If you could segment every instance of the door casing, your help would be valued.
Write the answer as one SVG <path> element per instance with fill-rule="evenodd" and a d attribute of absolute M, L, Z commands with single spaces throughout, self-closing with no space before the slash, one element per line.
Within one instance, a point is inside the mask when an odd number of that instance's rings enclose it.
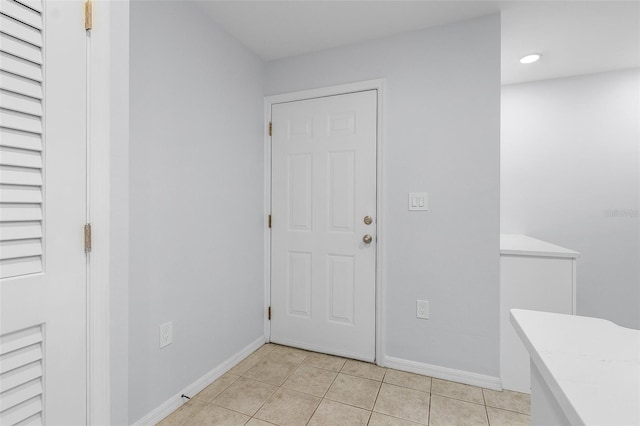
<path fill-rule="evenodd" d="M 113 47 L 111 43 L 119 37 L 111 31 L 116 27 L 121 34 L 128 33 L 128 21 L 123 22 L 124 15 L 111 12 L 118 8 L 128 8 L 128 0 L 120 2 L 93 2 L 93 28 L 87 38 L 88 86 L 87 118 L 88 220 L 92 225 L 94 237 L 92 251 L 88 257 L 87 292 L 87 355 L 88 360 L 87 385 L 87 422 L 90 426 L 111 424 L 111 381 L 110 336 L 111 330 L 109 289 L 112 284 L 110 275 L 111 201 L 111 161 L 112 129 L 117 126 L 128 131 L 128 123 L 112 123 L 111 112 L 117 108 L 128 108 L 128 101 L 118 97 L 117 87 L 128 84 L 128 74 L 125 82 L 120 75 L 114 77 L 111 73 L 113 57 L 118 56 L 116 62 L 121 64 L 126 60 L 118 55 L 125 55 L 128 69 L 128 52 L 123 52 L 120 46 Z"/>
<path fill-rule="evenodd" d="M 264 260 L 264 329 L 265 341 L 270 341 L 270 322 L 267 317 L 267 310 L 270 305 L 271 291 L 271 233 L 268 224 L 268 217 L 271 212 L 271 158 L 272 148 L 269 133 L 269 124 L 271 120 L 271 108 L 273 104 L 346 94 L 363 91 L 372 90 L 377 90 L 377 142 L 376 187 L 377 231 L 375 285 L 376 290 L 375 323 L 376 330 L 375 361 L 378 365 L 384 366 L 384 352 L 385 332 L 383 315 L 385 304 L 384 296 L 386 287 L 384 276 L 384 238 L 383 167 L 383 141 L 384 137 L 383 128 L 383 95 L 385 83 L 385 79 L 376 79 L 314 89 L 269 96 L 265 97 L 264 106 L 264 137 L 265 141 L 264 162 Z"/>

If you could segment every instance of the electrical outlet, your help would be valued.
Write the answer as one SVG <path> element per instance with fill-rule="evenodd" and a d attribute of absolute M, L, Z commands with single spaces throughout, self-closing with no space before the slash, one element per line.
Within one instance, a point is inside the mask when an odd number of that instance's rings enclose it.
<path fill-rule="evenodd" d="M 159 338 L 160 348 L 166 347 L 168 345 L 172 343 L 173 337 L 172 322 L 168 322 L 161 325 L 159 329 Z"/>
<path fill-rule="evenodd" d="M 424 300 L 417 300 L 416 303 L 416 314 L 417 318 L 424 319 L 428 319 L 429 317 L 429 302 Z"/>

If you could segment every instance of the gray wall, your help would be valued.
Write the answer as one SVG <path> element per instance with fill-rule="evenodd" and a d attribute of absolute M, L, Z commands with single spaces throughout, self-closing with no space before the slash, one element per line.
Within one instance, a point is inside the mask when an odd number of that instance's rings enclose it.
<path fill-rule="evenodd" d="M 130 277 L 129 300 L 129 422 L 133 423 L 185 387 L 263 335 L 263 245 L 260 237 L 263 232 L 263 63 L 239 43 L 220 30 L 191 2 L 132 2 L 130 12 Z M 159 350 L 159 324 L 173 320 L 174 344 Z"/>
<path fill-rule="evenodd" d="M 266 69 L 266 94 L 274 94 L 385 77 L 383 194 L 384 198 L 384 274 L 387 288 L 384 312 L 387 356 L 494 376 L 499 376 L 498 353 L 499 249 L 500 37 L 500 20 L 496 15 L 475 20 L 268 63 Z M 429 212 L 407 212 L 407 192 L 429 192 Z M 416 320 L 416 299 L 430 300 L 430 320 Z"/>
<path fill-rule="evenodd" d="M 639 193 L 640 189 L 639 160 L 640 128 L 640 71 L 636 69 L 503 87 L 502 102 L 502 159 L 501 226 L 504 233 L 522 233 L 579 251 L 577 304 L 578 314 L 608 319 L 627 327 L 640 327 L 640 218 Z"/>
<path fill-rule="evenodd" d="M 119 1 L 109 3 L 110 23 L 110 101 L 110 222 L 110 281 L 109 285 L 110 327 L 110 374 L 111 425 L 128 425 L 128 397 L 129 287 L 129 1 Z"/>

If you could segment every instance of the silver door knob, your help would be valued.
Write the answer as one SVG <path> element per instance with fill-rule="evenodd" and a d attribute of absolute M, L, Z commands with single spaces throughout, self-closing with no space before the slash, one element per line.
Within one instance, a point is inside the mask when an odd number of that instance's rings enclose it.
<path fill-rule="evenodd" d="M 368 234 L 365 234 L 363 237 L 362 241 L 366 244 L 370 244 L 372 241 L 372 236 Z"/>
<path fill-rule="evenodd" d="M 372 224 L 373 220 L 371 216 L 365 216 L 363 220 L 363 222 L 366 224 L 364 225 L 368 225 Z"/>

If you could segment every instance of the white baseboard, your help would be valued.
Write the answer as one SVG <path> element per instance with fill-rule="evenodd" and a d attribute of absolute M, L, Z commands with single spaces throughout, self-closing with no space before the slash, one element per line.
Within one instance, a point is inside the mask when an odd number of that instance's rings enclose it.
<path fill-rule="evenodd" d="M 229 358 L 224 361 L 216 367 L 194 382 L 178 392 L 159 406 L 134 423 L 133 426 L 151 426 L 155 425 L 186 402 L 181 396 L 184 394 L 192 397 L 208 386 L 238 363 L 260 347 L 265 343 L 265 338 L 263 335 Z"/>
<path fill-rule="evenodd" d="M 383 356 L 379 365 L 390 368 L 419 374 L 445 380 L 496 390 L 502 390 L 501 382 L 500 378 L 471 372 L 412 361 L 393 357 Z"/>

